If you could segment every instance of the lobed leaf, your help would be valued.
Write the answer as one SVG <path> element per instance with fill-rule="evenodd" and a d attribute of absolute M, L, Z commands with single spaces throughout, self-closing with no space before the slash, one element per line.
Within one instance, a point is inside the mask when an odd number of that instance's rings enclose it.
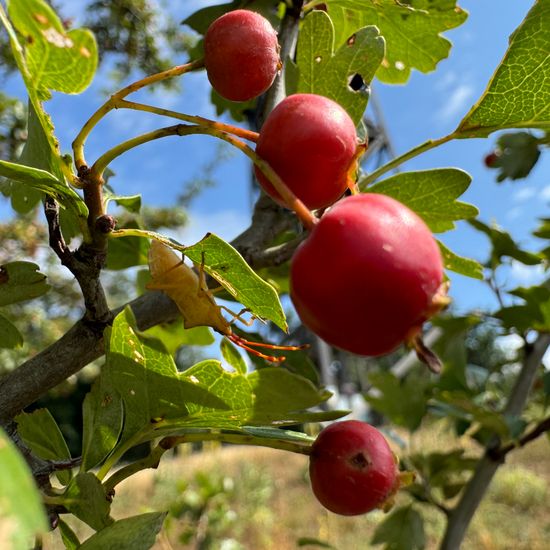
<path fill-rule="evenodd" d="M 442 37 L 441 33 L 461 25 L 467 19 L 467 13 L 456 5 L 456 0 L 441 0 L 437 2 L 425 0 L 412 0 L 405 2 L 397 2 L 393 0 L 326 0 L 325 3 L 336 30 L 336 46 L 342 45 L 359 28 L 369 25 L 376 25 L 386 42 L 386 54 L 376 76 L 385 83 L 401 84 L 407 81 L 413 68 L 425 73 L 434 70 L 438 62 L 449 55 L 451 44 L 448 40 Z"/>
<path fill-rule="evenodd" d="M 185 254 L 197 265 L 202 265 L 205 272 L 219 282 L 230 295 L 244 306 L 254 315 L 261 319 L 271 320 L 284 331 L 288 329 L 283 309 L 276 290 L 254 272 L 239 253 L 228 243 L 210 232 L 201 241 L 191 246 L 184 246 L 155 232 L 129 228 L 113 231 L 111 237 L 116 238 L 132 236 L 150 239 L 155 239 Z"/>
<path fill-rule="evenodd" d="M 66 30 L 54 10 L 43 0 L 10 0 L 8 4 L 8 12 L 14 26 L 25 41 L 25 60 L 29 75 L 32 80 L 32 86 L 41 100 L 50 98 L 50 90 L 76 94 L 85 90 L 94 76 L 98 59 L 95 37 L 89 30 L 81 29 Z"/>
<path fill-rule="evenodd" d="M 350 83 L 354 76 L 358 75 L 365 86 L 370 84 L 384 56 L 385 44 L 377 29 L 372 26 L 354 29 L 353 37 L 334 51 L 334 27 L 329 16 L 324 11 L 313 11 L 305 19 L 297 44 L 297 78 L 296 91 L 300 93 L 313 93 L 326 96 L 343 106 L 357 125 L 360 121 L 368 103 L 368 93 L 362 93 L 351 88 Z"/>
<path fill-rule="evenodd" d="M 550 31 L 550 0 L 537 0 L 521 24 L 511 36 L 508 50 L 493 76 L 485 92 L 463 119 L 455 131 L 456 137 L 485 137 L 494 131 L 506 128 L 533 128 L 550 129 L 550 123 Z"/>
<path fill-rule="evenodd" d="M 25 461 L 4 431 L 0 430 L 0 485 L 2 489 L 2 497 L 0 507 L 0 531 L 2 535 L 2 541 L 6 544 L 11 544 L 12 550 L 27 550 L 33 537 L 48 530 L 48 526 L 45 511 L 42 505 L 41 498 L 30 471 Z"/>
<path fill-rule="evenodd" d="M 130 440 L 138 442 L 166 435 L 176 435 L 194 428 L 209 429 L 238 429 L 244 426 L 280 426 L 339 417 L 345 414 L 339 411 L 311 412 L 306 409 L 319 405 L 330 396 L 329 392 L 319 390 L 309 380 L 277 367 L 268 367 L 248 374 L 241 369 L 234 372 L 224 370 L 219 361 L 211 360 L 202 361 L 181 373 L 178 372 L 172 358 L 156 339 L 148 338 L 138 332 L 131 311 L 127 309 L 117 316 L 107 336 L 107 361 L 101 373 L 101 384 L 120 394 L 124 407 L 124 427 L 117 445 L 122 445 Z M 95 400 L 96 411 L 99 395 Z M 92 462 L 85 458 L 90 467 Z"/>
<path fill-rule="evenodd" d="M 490 239 L 492 246 L 490 261 L 490 265 L 494 269 L 500 265 L 503 257 L 508 257 L 518 261 L 526 265 L 537 265 L 541 263 L 543 259 L 541 255 L 524 250 L 520 248 L 510 234 L 494 225 L 490 226 L 479 220 L 470 219 L 469 223 L 472 227 L 485 234 Z"/>

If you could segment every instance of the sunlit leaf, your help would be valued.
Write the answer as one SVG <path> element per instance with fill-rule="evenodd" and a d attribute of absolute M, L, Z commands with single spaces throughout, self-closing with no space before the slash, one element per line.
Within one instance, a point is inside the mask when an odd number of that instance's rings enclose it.
<path fill-rule="evenodd" d="M 550 0 L 537 0 L 522 23 L 511 36 L 509 48 L 482 96 L 460 123 L 456 131 L 459 137 L 484 137 L 496 130 L 507 128 L 550 128 L 550 58 L 548 54 L 550 50 Z"/>
<path fill-rule="evenodd" d="M 326 0 L 328 12 L 334 23 L 336 31 L 336 43 L 337 47 L 344 43 L 356 30 L 367 25 L 374 25 L 379 29 L 386 42 L 386 56 L 376 76 L 385 83 L 406 83 L 413 68 L 425 73 L 434 70 L 438 62 L 447 57 L 451 48 L 451 43 L 440 34 L 461 25 L 466 19 L 467 13 L 457 6 L 455 0 L 430 1 L 426 0 L 412 0 L 405 2 L 396 2 L 392 0 Z"/>

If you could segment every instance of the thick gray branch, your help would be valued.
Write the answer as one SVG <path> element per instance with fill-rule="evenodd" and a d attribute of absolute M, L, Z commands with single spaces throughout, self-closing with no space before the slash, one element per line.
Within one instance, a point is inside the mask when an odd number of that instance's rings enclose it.
<path fill-rule="evenodd" d="M 472 477 L 463 491 L 460 501 L 451 513 L 444 538 L 440 546 L 441 550 L 456 550 L 460 547 L 469 525 L 496 471 L 502 463 L 502 459 L 494 456 L 492 452 L 499 444 L 498 439 L 494 438 L 488 445 L 485 454 L 481 459 Z M 504 414 L 508 416 L 517 416 L 522 412 L 529 395 L 537 371 L 540 367 L 542 358 L 550 343 L 550 334 L 540 334 L 534 344 L 527 348 L 522 368 L 519 374 L 505 409 Z"/>

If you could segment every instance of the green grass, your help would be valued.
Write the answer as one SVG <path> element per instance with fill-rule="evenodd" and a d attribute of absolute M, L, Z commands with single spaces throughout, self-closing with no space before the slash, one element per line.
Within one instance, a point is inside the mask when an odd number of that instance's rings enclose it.
<path fill-rule="evenodd" d="M 124 517 L 154 510 L 170 510 L 165 527 L 155 547 L 159 550 L 289 550 L 298 548 L 297 541 L 302 538 L 316 539 L 327 543 L 337 550 L 383 549 L 369 543 L 377 526 L 385 517 L 382 512 L 374 512 L 365 516 L 349 518 L 337 516 L 323 509 L 310 492 L 307 471 L 307 457 L 264 448 L 236 447 L 223 447 L 208 445 L 203 453 L 182 453 L 174 458 L 164 459 L 157 471 L 144 471 L 124 482 L 117 491 L 113 506 L 114 517 Z M 550 547 L 550 467 L 548 457 L 550 447 L 545 437 L 512 454 L 509 461 L 499 470 L 470 528 L 461 550 L 545 550 Z M 421 430 L 410 443 L 413 449 L 455 448 L 460 442 L 436 428 Z M 429 506 L 418 505 L 423 517 L 428 549 L 436 549 L 445 527 L 444 515 Z M 54 534 L 47 537 L 45 550 L 62 548 L 59 538 Z M 76 521 L 71 522 L 83 540 L 91 531 Z M 409 497 L 405 494 L 399 494 L 397 505 L 409 503 Z M 314 550 L 321 547 L 309 545 L 303 548 Z"/>

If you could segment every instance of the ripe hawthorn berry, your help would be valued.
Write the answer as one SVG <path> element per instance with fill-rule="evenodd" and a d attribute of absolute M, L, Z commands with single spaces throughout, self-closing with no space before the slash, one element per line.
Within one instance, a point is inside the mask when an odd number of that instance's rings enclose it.
<path fill-rule="evenodd" d="M 442 282 L 443 269 L 440 251 L 428 227 L 414 212 L 393 198 L 381 194 L 369 193 L 345 197 L 325 213 L 293 256 L 290 273 L 290 294 L 298 315 L 304 324 L 329 344 L 360 355 L 374 356 L 388 353 L 417 331 L 433 310 L 433 299 Z"/>
<path fill-rule="evenodd" d="M 332 512 L 343 515 L 357 515 L 366 513 L 376 508 L 383 508 L 398 489 L 400 482 L 398 469 L 395 457 L 383 435 L 374 427 L 364 422 L 351 420 L 333 423 L 322 431 L 312 446 L 310 456 L 309 471 L 313 492 L 322 505 Z"/>
<path fill-rule="evenodd" d="M 207 30 L 204 40 L 204 61 L 208 78 L 214 89 L 223 97 L 232 101 L 244 101 L 257 97 L 270 87 L 281 65 L 277 38 L 277 34 L 267 19 L 255 12 L 240 9 L 228 12 L 214 21 Z"/>
<path fill-rule="evenodd" d="M 270 113 L 261 129 L 256 149 L 257 154 L 267 161 L 284 182 L 309 209 L 323 208 L 331 205 L 342 196 L 347 186 L 347 177 L 357 150 L 357 139 L 354 123 L 345 110 L 337 103 L 325 97 L 314 94 L 294 94 L 286 98 Z M 263 188 L 275 201 L 284 206 L 284 201 L 260 170 L 255 167 L 256 176 Z"/>

